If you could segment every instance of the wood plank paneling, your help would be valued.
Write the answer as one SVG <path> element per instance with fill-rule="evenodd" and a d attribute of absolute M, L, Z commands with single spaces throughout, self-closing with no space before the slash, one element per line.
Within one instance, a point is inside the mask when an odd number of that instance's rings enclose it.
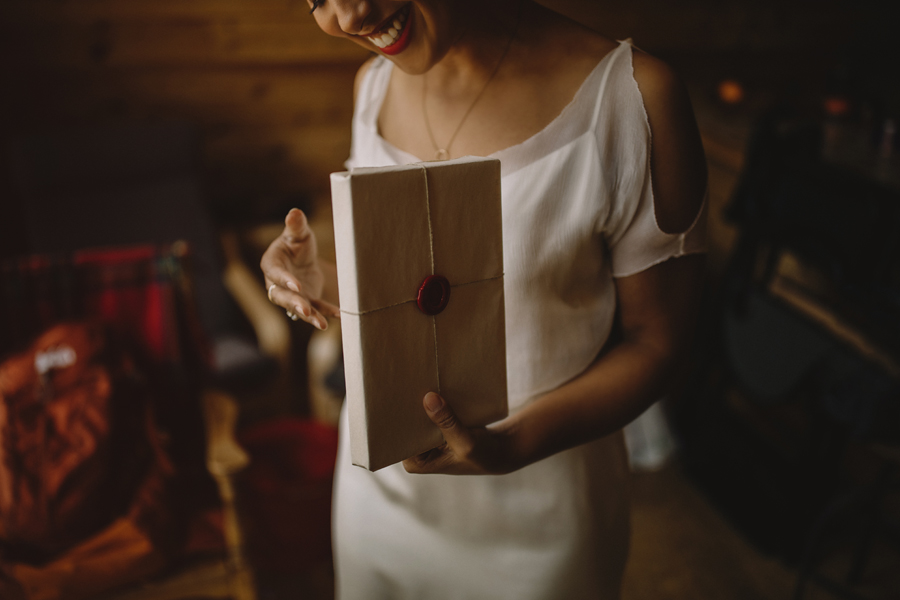
<path fill-rule="evenodd" d="M 631 0 L 627 2 L 598 2 L 590 0 L 537 0 L 543 4 L 609 36 L 619 39 L 631 37 L 638 46 L 648 51 L 663 54 L 680 51 L 710 52 L 735 50 L 754 51 L 802 49 L 810 46 L 825 47 L 844 36 L 861 20 L 860 8 L 852 3 L 822 0 L 814 4 L 805 2 L 785 2 L 781 0 L 684 0 L 677 2 L 662 0 Z"/>
<path fill-rule="evenodd" d="M 166 70 L 162 69 L 131 71 L 117 80 L 123 93 L 137 104 L 152 108 L 165 109 L 170 112 L 177 111 L 205 121 L 259 126 L 278 125 L 295 127 L 318 124 L 339 125 L 348 128 L 352 114 L 352 80 L 355 70 L 355 65 L 349 69 L 323 70 L 250 69 L 232 70 Z"/>
<path fill-rule="evenodd" d="M 320 69 L 250 68 L 226 69 L 127 69 L 80 72 L 74 71 L 34 71 L 16 81 L 16 92 L 5 97 L 8 113 L 26 121 L 76 121 L 80 115 L 102 116 L 105 109 L 109 116 L 118 116 L 115 106 L 127 106 L 130 113 L 155 114 L 169 113 L 198 119 L 208 123 L 266 124 L 295 126 L 317 123 L 340 123 L 348 127 L 352 112 L 352 83 L 356 64 L 339 68 Z"/>
<path fill-rule="evenodd" d="M 211 132 L 207 137 L 206 150 L 210 170 L 216 173 L 218 178 L 233 182 L 245 181 L 243 172 L 235 166 L 242 165 L 247 173 L 258 173 L 264 176 L 254 185 L 270 194 L 285 194 L 301 184 L 303 190 L 314 196 L 320 194 L 330 186 L 328 174 L 335 171 L 343 170 L 343 162 L 348 157 L 350 142 L 350 128 L 342 125 L 311 125 L 313 126 L 268 128 L 252 127 L 232 127 L 224 130 Z M 220 194 L 229 196 L 229 191 L 219 184 L 215 184 Z"/>
<path fill-rule="evenodd" d="M 0 19 L 0 67 L 12 69 L 40 66 L 63 66 L 68 68 L 117 67 L 223 65 L 310 65 L 352 62 L 358 64 L 368 55 L 367 51 L 351 42 L 326 35 L 308 18 L 265 19 L 260 17 L 242 18 L 216 16 L 167 18 L 127 19 L 101 18 L 94 20 L 68 20 L 58 15 L 54 18 L 41 18 L 25 15 L 10 19 Z"/>
<path fill-rule="evenodd" d="M 212 201 L 233 205 L 243 197 L 248 213 L 257 209 L 254 191 L 272 196 L 315 196 L 327 188 L 327 173 L 340 168 L 349 151 L 352 75 L 369 54 L 351 42 L 326 36 L 308 13 L 307 0 L 0 0 L 0 135 L 122 119 L 188 119 L 197 123 L 207 136 L 205 160 L 215 174 Z M 541 0 L 591 26 L 620 38 L 629 35 L 649 50 L 720 50 L 739 46 L 788 48 L 833 34 L 835 7 L 828 5 L 813 13 L 806 8 L 782 6 L 775 0 L 730 0 L 718 3 L 707 0 L 688 0 L 679 4 L 658 0 L 635 0 L 626 5 L 580 0 Z"/>
<path fill-rule="evenodd" d="M 33 16 L 43 18 L 61 18 L 72 21 L 110 18 L 115 19 L 203 18 L 211 15 L 238 18 L 259 17 L 276 20 L 288 17 L 311 20 L 307 0 L 98 0 L 5 0 L 0 7 L 0 14 Z"/>
<path fill-rule="evenodd" d="M 229 214 L 259 215 L 289 198 L 291 202 L 327 193 L 329 172 L 341 169 L 349 152 L 353 76 L 369 53 L 348 41 L 332 38 L 319 30 L 304 0 L 6 0 L 0 3 L 0 74 L 7 85 L 0 95 L 0 137 L 122 120 L 188 120 L 197 124 L 205 135 L 204 161 L 210 172 L 211 203 L 228 207 Z"/>

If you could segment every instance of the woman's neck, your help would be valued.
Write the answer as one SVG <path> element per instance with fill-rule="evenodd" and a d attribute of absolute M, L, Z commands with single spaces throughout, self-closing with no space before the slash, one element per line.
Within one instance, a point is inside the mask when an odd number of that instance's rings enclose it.
<path fill-rule="evenodd" d="M 429 71 L 422 75 L 427 78 L 429 88 L 464 94 L 481 85 L 495 72 L 500 61 L 508 59 L 509 50 L 515 44 L 518 25 L 531 0 L 496 0 L 489 2 L 473 2 L 465 0 L 453 0 L 457 8 L 454 13 L 459 34 L 449 50 Z"/>

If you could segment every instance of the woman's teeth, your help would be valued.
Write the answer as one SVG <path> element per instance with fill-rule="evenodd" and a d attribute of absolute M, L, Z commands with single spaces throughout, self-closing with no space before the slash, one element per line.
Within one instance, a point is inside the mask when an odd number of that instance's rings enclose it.
<path fill-rule="evenodd" d="M 379 48 L 385 48 L 395 43 L 402 33 L 406 18 L 405 13 L 399 13 L 394 19 L 390 27 L 376 34 L 367 37 L 367 39 Z"/>

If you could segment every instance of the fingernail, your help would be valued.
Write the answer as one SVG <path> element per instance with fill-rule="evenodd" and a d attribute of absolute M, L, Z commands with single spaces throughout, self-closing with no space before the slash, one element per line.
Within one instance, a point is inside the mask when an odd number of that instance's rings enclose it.
<path fill-rule="evenodd" d="M 301 313 L 308 318 L 311 314 L 310 310 L 308 307 L 297 305 L 295 308 Z"/>
<path fill-rule="evenodd" d="M 425 405 L 428 410 L 433 413 L 436 412 L 442 408 L 444 404 L 443 399 L 437 394 L 433 392 L 430 392 L 425 396 L 424 401 Z"/>
<path fill-rule="evenodd" d="M 292 291 L 297 292 L 295 293 L 300 293 L 300 291 L 298 287 L 294 282 L 290 281 L 286 282 L 286 287 Z"/>
<path fill-rule="evenodd" d="M 323 319 L 315 319 L 315 324 L 317 328 L 324 331 L 327 327 L 327 322 Z"/>

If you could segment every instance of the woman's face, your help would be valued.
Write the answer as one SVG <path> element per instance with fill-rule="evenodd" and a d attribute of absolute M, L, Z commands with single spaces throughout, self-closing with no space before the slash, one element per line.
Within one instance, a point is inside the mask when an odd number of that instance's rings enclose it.
<path fill-rule="evenodd" d="M 330 35 L 347 38 L 367 49 L 384 55 L 405 71 L 412 74 L 424 73 L 440 60 L 461 35 L 460 20 L 461 5 L 468 4 L 462 0 L 324 0 L 319 3 L 313 14 L 320 28 Z"/>

